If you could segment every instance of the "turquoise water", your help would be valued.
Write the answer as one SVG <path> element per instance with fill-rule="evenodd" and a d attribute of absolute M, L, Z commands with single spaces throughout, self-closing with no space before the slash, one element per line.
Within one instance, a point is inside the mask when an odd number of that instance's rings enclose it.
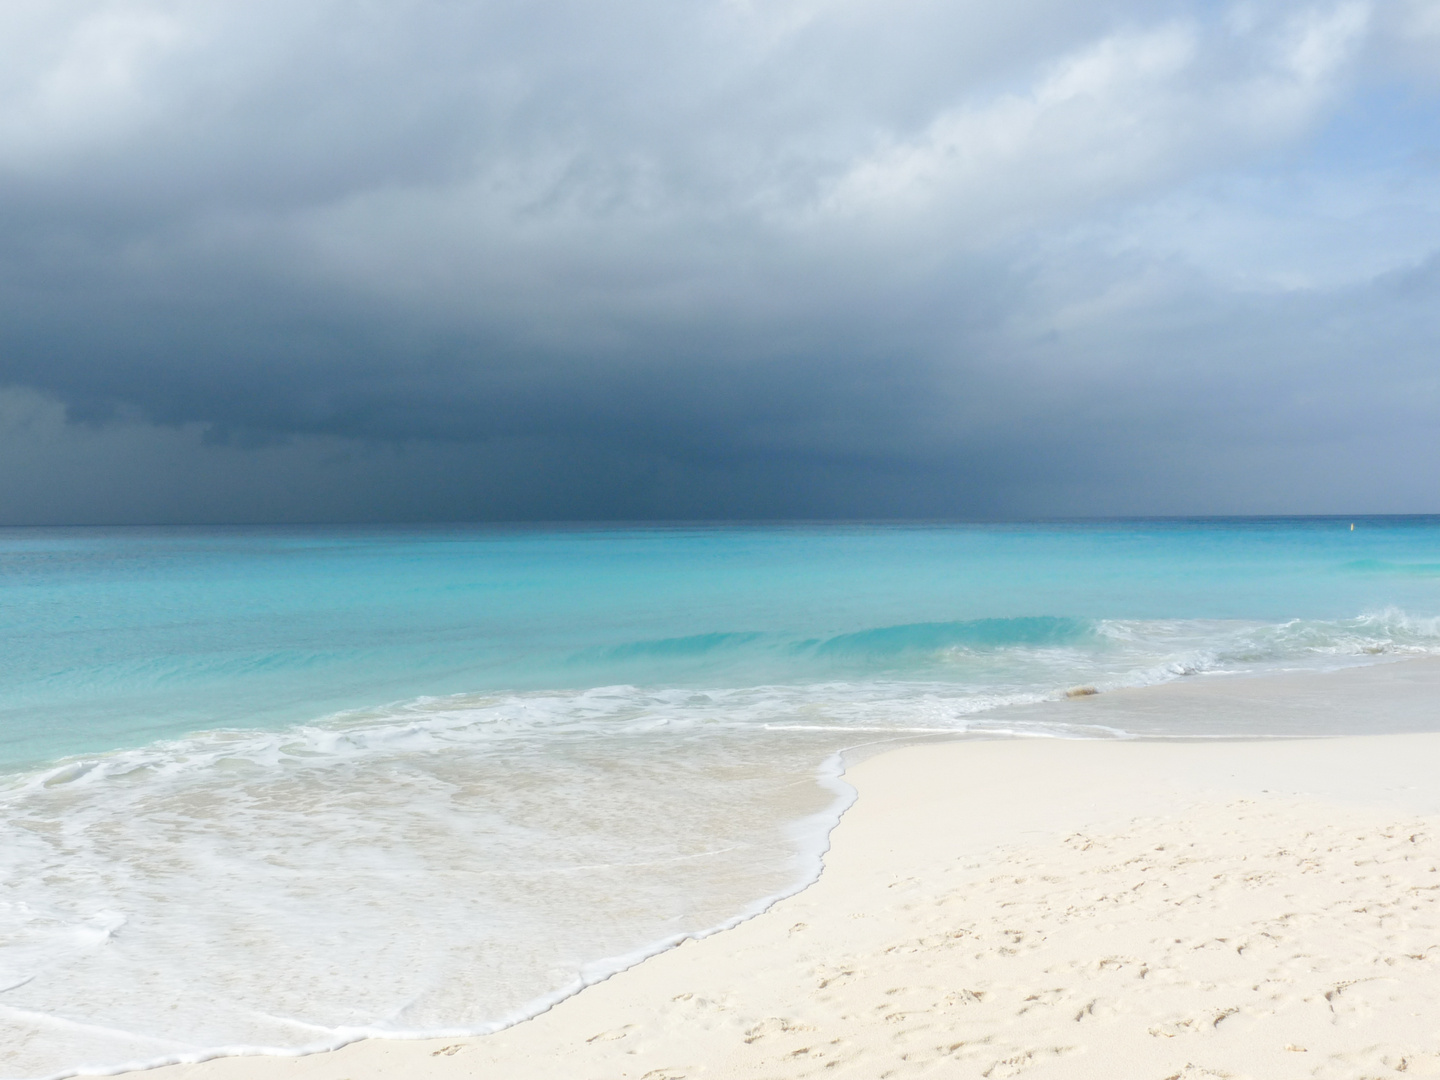
<path fill-rule="evenodd" d="M 1440 520 L 1420 519 L 1347 520 L 1219 521 L 1033 526 L 883 526 L 530 530 L 523 529 L 7 530 L 0 538 L 0 766 L 23 765 L 221 726 L 278 727 L 339 711 L 428 695 L 627 684 L 717 687 L 878 677 L 959 682 L 984 673 L 986 658 L 959 654 L 1069 646 L 1077 651 L 1075 676 L 1092 674 L 1083 658 L 1114 659 L 1094 630 L 1098 622 L 1230 621 L 1278 625 L 1294 620 L 1336 623 L 1389 613 L 1423 619 L 1440 612 Z M 1411 644 L 1399 622 L 1376 631 Z"/>
<path fill-rule="evenodd" d="M 491 1030 L 682 936 L 723 925 L 813 877 L 828 829 L 847 800 L 836 757 L 849 747 L 934 732 L 1114 737 L 1132 734 L 1008 716 L 1006 706 L 1051 699 L 1080 684 L 1103 690 L 1180 678 L 1372 663 L 1440 652 L 1440 518 L 1149 522 L 971 526 L 0 530 L 0 1023 L 0 1070 L 27 1077 L 203 1056 L 220 1048 L 316 1048 L 367 1034 Z"/>

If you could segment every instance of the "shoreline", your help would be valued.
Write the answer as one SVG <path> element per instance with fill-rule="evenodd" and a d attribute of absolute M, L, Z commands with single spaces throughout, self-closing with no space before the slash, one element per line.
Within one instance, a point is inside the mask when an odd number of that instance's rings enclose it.
<path fill-rule="evenodd" d="M 1440 1076 L 1440 1035 L 1426 1026 L 1421 1004 L 1440 992 L 1440 912 L 1433 900 L 1440 884 L 1440 734 L 1391 734 L 1318 739 L 1084 740 L 960 740 L 915 742 L 847 765 L 845 778 L 860 795 L 837 825 L 818 880 L 735 927 L 681 943 L 564 999 L 542 1014 L 489 1035 L 443 1039 L 367 1039 L 304 1057 L 224 1057 L 130 1074 L 169 1080 L 491 1075 L 505 1077 L 904 1076 L 943 1066 L 948 1075 L 1137 1076 L 1302 1075 L 1349 1076 L 1396 1070 Z M 1360 710 L 1377 726 L 1440 728 L 1440 664 L 1422 660 L 1315 673 L 1171 684 L 1081 698 L 1045 707 L 1097 716 L 1185 708 L 1295 713 Z M 1158 927 L 1212 961 L 1224 948 L 1189 941 L 1200 923 L 1216 931 L 1205 942 L 1238 942 L 1238 960 L 1198 975 L 1188 953 L 1165 945 Z M 1091 897 L 1088 921 L 1074 910 L 1103 878 L 1113 911 Z M 1343 868 L 1345 862 L 1386 867 L 1373 879 Z M 1263 970 L 1248 960 L 1278 949 L 1288 952 Z M 1198 864 L 1226 886 L 1201 889 Z M 1177 843 L 1188 861 L 1167 862 L 1162 849 Z M 1370 926 L 1371 907 L 1402 927 Z M 1113 872 L 1095 861 L 1126 853 Z"/>

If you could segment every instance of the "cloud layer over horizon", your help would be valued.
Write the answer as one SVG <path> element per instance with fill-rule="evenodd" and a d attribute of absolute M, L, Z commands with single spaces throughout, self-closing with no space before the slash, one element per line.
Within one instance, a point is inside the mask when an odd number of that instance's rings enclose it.
<path fill-rule="evenodd" d="M 866 0 L 525 1 L 15 0 L 0 20 L 0 523 L 70 522 L 942 516 L 1440 511 L 1440 475 L 1440 0 L 1241 3 L 873 2 Z"/>

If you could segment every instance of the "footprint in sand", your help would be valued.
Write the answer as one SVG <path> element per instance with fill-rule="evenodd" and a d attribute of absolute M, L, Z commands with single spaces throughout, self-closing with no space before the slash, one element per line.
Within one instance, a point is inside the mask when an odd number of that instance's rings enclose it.
<path fill-rule="evenodd" d="M 587 1043 L 594 1043 L 600 1041 L 612 1041 L 625 1038 L 635 1025 L 625 1025 L 623 1027 L 595 1034 L 586 1040 Z"/>

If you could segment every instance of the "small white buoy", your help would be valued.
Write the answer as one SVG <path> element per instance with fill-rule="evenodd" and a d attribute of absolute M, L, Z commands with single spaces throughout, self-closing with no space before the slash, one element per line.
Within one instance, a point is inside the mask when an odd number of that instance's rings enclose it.
<path fill-rule="evenodd" d="M 1350 531 L 1354 531 L 1355 527 L 1353 521 L 1350 525 Z"/>

